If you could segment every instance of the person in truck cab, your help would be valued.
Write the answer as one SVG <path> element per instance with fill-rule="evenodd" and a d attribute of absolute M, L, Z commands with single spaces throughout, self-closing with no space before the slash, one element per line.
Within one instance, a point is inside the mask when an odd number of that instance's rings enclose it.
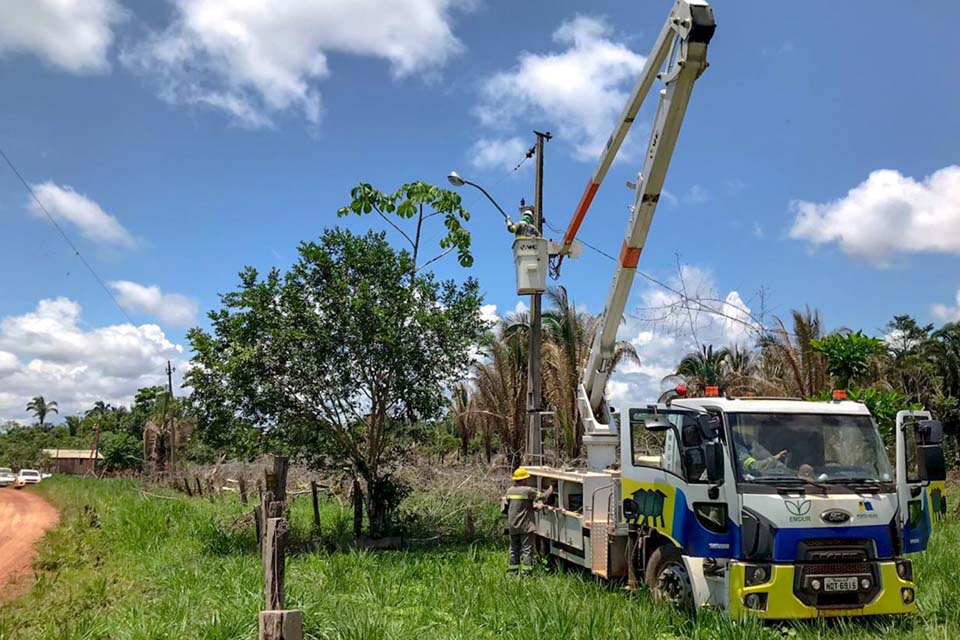
<path fill-rule="evenodd" d="M 784 462 L 790 450 L 782 450 L 776 454 L 772 454 L 748 435 L 744 433 L 735 433 L 734 440 L 738 463 L 740 467 L 741 474 L 745 476 L 755 476 L 762 475 L 767 471 L 779 468 L 787 469 Z"/>
<path fill-rule="evenodd" d="M 542 495 L 531 483 L 531 474 L 523 467 L 519 467 L 512 474 L 513 485 L 507 491 L 502 500 L 501 512 L 507 516 L 510 541 L 508 572 L 527 572 L 533 568 L 533 555 L 536 526 L 534 513 L 544 508 L 544 501 L 549 501 L 553 494 L 553 487 L 548 488 Z"/>

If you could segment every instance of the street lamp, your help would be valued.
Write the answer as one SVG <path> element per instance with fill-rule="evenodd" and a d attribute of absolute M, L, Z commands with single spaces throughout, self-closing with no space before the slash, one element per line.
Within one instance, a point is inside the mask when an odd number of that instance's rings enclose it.
<path fill-rule="evenodd" d="M 447 177 L 447 178 L 451 185 L 458 188 L 467 185 L 474 187 L 484 194 L 485 196 L 494 206 L 503 217 L 509 227 L 513 224 L 509 217 L 500 206 L 486 190 L 480 185 L 463 178 L 455 171 L 451 171 Z"/>

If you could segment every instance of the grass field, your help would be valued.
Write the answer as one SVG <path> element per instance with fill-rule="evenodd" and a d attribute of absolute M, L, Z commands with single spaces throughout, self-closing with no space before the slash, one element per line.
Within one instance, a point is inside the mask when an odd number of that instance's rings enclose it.
<path fill-rule="evenodd" d="M 308 638 L 367 640 L 416 638 L 510 639 L 514 640 L 640 638 L 644 640 L 766 638 L 908 638 L 930 640 L 960 637 L 960 523 L 955 518 L 937 532 L 931 550 L 916 560 L 921 615 L 906 618 L 767 626 L 751 623 L 735 624 L 709 611 L 694 618 L 652 603 L 644 591 L 629 595 L 577 571 L 539 572 L 529 579 L 505 575 L 505 555 L 499 541 L 453 542 L 436 548 L 401 552 L 304 552 L 291 557 L 287 570 L 288 606 L 303 609 Z M 261 602 L 261 572 L 251 526 L 234 526 L 235 519 L 248 511 L 236 502 L 216 503 L 165 492 L 166 498 L 144 496 L 134 481 L 55 478 L 37 488 L 62 511 L 62 523 L 43 540 L 36 566 L 40 578 L 29 594 L 0 607 L 0 639 L 114 639 L 118 640 L 255 639 L 256 621 Z M 348 534 L 349 515 L 330 503 L 323 510 L 324 525 L 332 536 Z M 310 536 L 309 500 L 298 500 L 293 510 L 294 537 L 301 543 Z"/>

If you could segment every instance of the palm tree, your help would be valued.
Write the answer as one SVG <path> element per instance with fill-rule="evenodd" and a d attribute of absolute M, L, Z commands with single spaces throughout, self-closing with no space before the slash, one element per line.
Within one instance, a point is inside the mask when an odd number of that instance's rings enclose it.
<path fill-rule="evenodd" d="M 711 386 L 725 387 L 727 378 L 727 361 L 731 352 L 725 348 L 714 350 L 713 345 L 702 345 L 699 351 L 692 352 L 683 357 L 676 369 L 676 373 L 685 377 L 694 394 L 702 393 L 706 387 Z"/>
<path fill-rule="evenodd" d="M 760 340 L 761 354 L 760 377 L 766 380 L 776 393 L 789 396 L 802 397 L 814 396 L 826 387 L 828 382 L 826 358 L 815 350 L 810 342 L 823 336 L 822 321 L 819 311 L 806 307 L 805 311 L 793 310 L 791 314 L 793 323 L 793 332 L 788 331 L 781 318 L 776 318 L 776 326 Z"/>
<path fill-rule="evenodd" d="M 65 424 L 71 437 L 78 435 L 82 427 L 82 419 L 78 416 L 72 415 L 65 418 Z"/>
<path fill-rule="evenodd" d="M 502 332 L 500 338 L 491 342 L 486 348 L 487 362 L 477 368 L 477 402 L 473 411 L 491 421 L 500 437 L 500 441 L 514 468 L 520 464 L 525 447 L 527 428 L 526 396 L 527 392 L 527 348 L 521 332 Z M 503 325 L 510 326 L 506 320 Z"/>
<path fill-rule="evenodd" d="M 941 392 L 945 395 L 955 397 L 960 396 L 960 321 L 944 324 L 940 329 L 932 333 L 927 347 L 928 357 L 932 360 L 941 384 Z"/>
<path fill-rule="evenodd" d="M 58 413 L 58 403 L 55 401 L 46 401 L 43 396 L 37 396 L 32 398 L 30 402 L 26 406 L 26 410 L 32 412 L 38 420 L 39 426 L 44 427 L 46 416 L 50 413 Z"/>
<path fill-rule="evenodd" d="M 579 457 L 582 446 L 583 432 L 577 402 L 577 394 L 581 379 L 598 326 L 599 319 L 591 314 L 577 310 L 564 287 L 555 287 L 548 290 L 547 297 L 551 307 L 543 315 L 543 326 L 546 338 L 543 344 L 542 365 L 544 380 L 544 395 L 548 405 L 554 409 L 558 427 L 564 438 L 566 453 L 571 459 Z M 610 367 L 611 373 L 625 362 L 640 363 L 635 346 L 626 341 L 617 341 Z"/>
<path fill-rule="evenodd" d="M 465 460 L 468 452 L 469 443 L 476 433 L 478 421 L 476 416 L 472 414 L 470 404 L 470 395 L 466 384 L 461 383 L 453 386 L 449 410 L 452 422 L 460 442 L 460 452 L 461 460 Z"/>

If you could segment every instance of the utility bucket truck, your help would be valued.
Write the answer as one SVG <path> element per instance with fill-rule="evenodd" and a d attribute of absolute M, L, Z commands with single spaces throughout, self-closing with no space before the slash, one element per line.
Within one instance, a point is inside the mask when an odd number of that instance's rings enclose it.
<path fill-rule="evenodd" d="M 716 28 L 712 8 L 702 0 L 677 0 L 578 206 L 555 260 L 568 254 L 584 215 L 654 80 L 664 82 L 639 178 L 623 247 L 578 392 L 578 408 L 584 431 L 586 468 L 552 466 L 544 462 L 539 428 L 532 428 L 528 436 L 534 464 L 527 467 L 540 491 L 555 487 L 554 498 L 536 517 L 540 551 L 584 567 L 603 578 L 625 577 L 631 587 L 645 581 L 656 598 L 688 607 L 709 606 L 725 610 L 730 616 L 780 619 L 908 613 L 916 610 L 914 569 L 905 555 L 926 549 L 934 522 L 946 511 L 941 425 L 925 411 L 900 411 L 895 426 L 896 449 L 892 466 L 873 418 L 863 404 L 845 400 L 841 391 L 830 402 L 722 397 L 717 389 L 705 397 L 687 398 L 680 387 L 657 403 L 623 403 L 615 417 L 603 398 L 619 324 L 694 83 L 707 67 L 706 50 Z"/>

